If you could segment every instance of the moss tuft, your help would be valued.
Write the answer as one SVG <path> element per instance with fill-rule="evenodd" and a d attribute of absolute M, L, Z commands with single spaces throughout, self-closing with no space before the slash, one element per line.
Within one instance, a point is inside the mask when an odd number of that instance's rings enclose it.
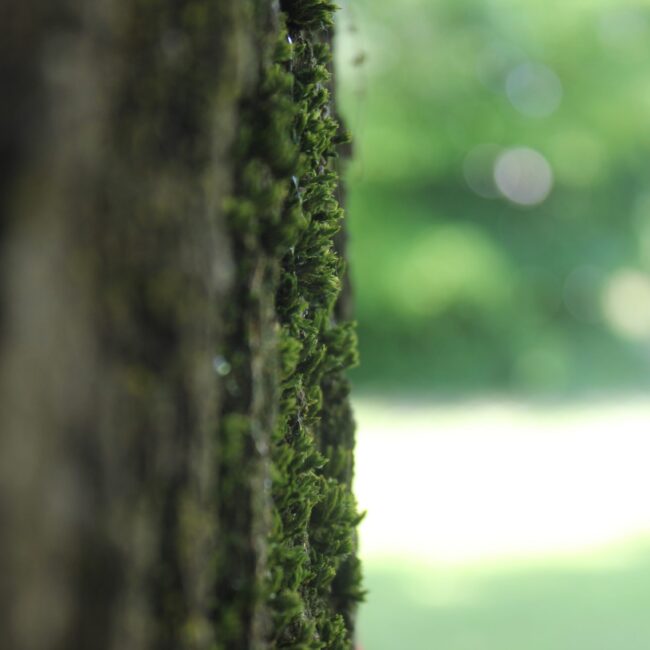
<path fill-rule="evenodd" d="M 350 139 L 332 116 L 330 104 L 330 50 L 319 31 L 331 26 L 334 7 L 330 2 L 296 0 L 282 3 L 293 44 L 291 60 L 285 63 L 295 79 L 292 85 L 295 110 L 292 132 L 299 154 L 292 185 L 294 190 L 284 212 L 284 219 L 295 220 L 290 211 L 299 211 L 301 228 L 293 230 L 295 236 L 282 261 L 275 306 L 282 329 L 282 376 L 280 413 L 273 439 L 274 482 L 272 492 L 276 511 L 270 560 L 271 574 L 269 601 L 275 621 L 273 648 L 348 649 L 352 647 L 354 607 L 363 596 L 356 556 L 356 527 L 360 519 L 351 489 L 354 428 L 343 371 L 357 362 L 355 324 L 334 322 L 334 307 L 341 289 L 344 267 L 333 243 L 344 215 L 336 198 L 338 178 L 331 161 L 337 154 L 335 146 Z M 331 389 L 342 382 L 346 389 Z"/>
<path fill-rule="evenodd" d="M 220 482 L 221 520 L 243 522 L 223 533 L 215 623 L 222 648 L 249 647 L 245 621 L 255 616 L 248 597 L 264 603 L 268 614 L 266 636 L 269 647 L 299 650 L 350 649 L 353 644 L 354 609 L 362 594 L 356 548 L 356 527 L 360 519 L 351 489 L 354 429 L 344 371 L 357 362 L 355 324 L 336 320 L 335 311 L 345 268 L 334 241 L 342 226 L 343 212 L 336 198 L 338 179 L 334 164 L 338 145 L 350 139 L 333 117 L 329 85 L 331 56 L 325 33 L 332 24 L 334 4 L 320 0 L 289 0 L 281 3 L 280 26 L 271 64 L 263 67 L 256 93 L 242 101 L 240 130 L 235 152 L 239 162 L 234 193 L 227 206 L 238 269 L 238 284 L 233 293 L 231 332 L 227 347 L 231 352 L 230 390 L 224 408 L 224 435 Z M 270 541 L 264 581 L 252 590 L 234 586 L 240 573 L 254 564 L 254 552 L 244 534 L 253 512 L 231 513 L 234 495 L 240 504 L 254 501 L 250 486 L 242 486 L 242 474 L 256 472 L 251 454 L 255 447 L 254 432 L 259 425 L 249 407 L 256 399 L 247 389 L 253 379 L 251 333 L 266 295 L 271 295 L 276 326 L 277 378 L 277 412 L 270 440 Z M 259 282 L 260 267 L 269 270 Z"/>

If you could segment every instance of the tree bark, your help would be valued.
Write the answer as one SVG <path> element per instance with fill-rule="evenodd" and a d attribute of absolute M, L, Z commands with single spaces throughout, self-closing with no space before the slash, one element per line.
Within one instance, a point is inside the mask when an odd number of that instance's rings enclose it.
<path fill-rule="evenodd" d="M 331 24 L 332 7 L 324 0 L 299 0 L 278 4 L 269 0 L 134 0 L 9 0 L 0 11 L 2 209 L 0 315 L 0 573 L 0 628 L 8 648 L 23 650 L 86 648 L 345 648 L 352 644 L 354 608 L 361 595 L 354 539 L 357 514 L 351 492 L 353 432 L 344 367 L 355 361 L 353 330 L 334 314 L 342 270 L 333 243 L 340 219 L 332 162 L 337 133 L 323 74 L 322 34 Z"/>

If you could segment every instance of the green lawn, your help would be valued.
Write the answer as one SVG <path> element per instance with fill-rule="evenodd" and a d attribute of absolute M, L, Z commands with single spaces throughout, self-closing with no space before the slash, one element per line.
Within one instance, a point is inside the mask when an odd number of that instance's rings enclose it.
<path fill-rule="evenodd" d="M 493 569 L 440 569 L 404 562 L 366 562 L 366 585 L 370 592 L 360 615 L 360 642 L 363 650 L 646 650 L 650 647 L 650 617 L 647 612 L 650 599 L 650 554 L 642 554 L 638 546 L 618 547 L 606 552 L 585 567 L 577 563 L 550 560 Z"/>
<path fill-rule="evenodd" d="M 358 432 L 356 490 L 362 509 L 369 511 L 361 527 L 361 549 L 369 595 L 360 612 L 360 642 L 363 650 L 648 650 L 650 646 L 650 476 L 646 470 L 650 447 L 647 431 L 650 405 L 646 400 L 632 399 L 575 403 L 536 403 L 501 400 L 438 402 L 356 400 Z"/>

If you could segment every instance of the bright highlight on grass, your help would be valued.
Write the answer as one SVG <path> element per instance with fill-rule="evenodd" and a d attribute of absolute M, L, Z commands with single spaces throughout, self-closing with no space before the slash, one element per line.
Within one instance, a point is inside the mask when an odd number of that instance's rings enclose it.
<path fill-rule="evenodd" d="M 357 403 L 359 426 L 356 490 L 361 507 L 369 511 L 361 530 L 362 555 L 368 559 L 395 558 L 436 565 L 467 564 L 589 552 L 601 546 L 650 533 L 650 475 L 647 471 L 650 442 L 647 433 L 650 403 L 641 401 L 604 405 L 595 404 L 526 406 L 510 402 L 473 402 L 472 404 L 417 406 L 411 404 L 393 405 L 365 402 Z"/>

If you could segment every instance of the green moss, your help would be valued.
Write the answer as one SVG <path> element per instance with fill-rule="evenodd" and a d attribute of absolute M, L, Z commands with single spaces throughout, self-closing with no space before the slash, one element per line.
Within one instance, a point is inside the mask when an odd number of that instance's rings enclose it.
<path fill-rule="evenodd" d="M 299 207 L 302 227 L 293 231 L 297 237 L 283 258 L 276 307 L 282 330 L 281 354 L 286 371 L 282 377 L 280 414 L 273 440 L 275 523 L 270 561 L 271 577 L 270 602 L 274 616 L 273 648 L 351 648 L 354 606 L 363 597 L 355 552 L 356 542 L 355 529 L 360 519 L 351 490 L 354 429 L 343 371 L 358 361 L 353 323 L 334 323 L 333 310 L 341 288 L 343 265 L 334 247 L 334 237 L 340 228 L 343 213 L 336 199 L 337 175 L 329 161 L 336 156 L 336 145 L 347 139 L 330 113 L 329 74 L 330 52 L 317 31 L 331 25 L 333 5 L 327 2 L 283 2 L 293 44 L 293 56 L 289 66 L 294 78 L 293 97 L 296 108 L 292 135 L 300 151 L 293 187 L 295 191 L 284 214 Z"/>
<path fill-rule="evenodd" d="M 335 322 L 334 309 L 341 289 L 344 266 L 333 242 L 341 227 L 343 214 L 336 198 L 338 179 L 333 163 L 337 146 L 348 138 L 330 113 L 330 52 L 322 31 L 331 26 L 334 4 L 315 0 L 294 0 L 281 3 L 280 29 L 271 64 L 264 66 L 256 92 L 242 101 L 240 130 L 235 152 L 239 162 L 234 194 L 227 205 L 238 277 L 233 297 L 230 337 L 226 346 L 232 357 L 231 390 L 225 403 L 220 478 L 220 519 L 229 522 L 255 515 L 251 512 L 234 514 L 231 504 L 252 501 L 241 481 L 252 466 L 254 415 L 250 414 L 251 330 L 259 326 L 257 312 L 266 292 L 274 297 L 278 356 L 277 415 L 270 442 L 270 542 L 265 582 L 233 590 L 238 571 L 252 570 L 252 548 L 242 534 L 247 524 L 231 526 L 220 544 L 215 626 L 221 648 L 249 647 L 246 626 L 254 607 L 246 598 L 263 599 L 269 612 L 266 636 L 269 647 L 311 650 L 352 648 L 355 604 L 362 598 L 355 529 L 360 519 L 351 490 L 354 425 L 348 400 L 349 387 L 343 372 L 357 361 L 354 324 Z M 262 283 L 256 281 L 259 267 L 272 268 Z"/>
<path fill-rule="evenodd" d="M 324 29 L 333 27 L 333 17 L 334 11 L 338 8 L 335 4 L 326 0 L 282 0 L 281 5 L 282 9 L 287 13 L 288 22 L 291 27 L 295 27 L 307 29 Z"/>

